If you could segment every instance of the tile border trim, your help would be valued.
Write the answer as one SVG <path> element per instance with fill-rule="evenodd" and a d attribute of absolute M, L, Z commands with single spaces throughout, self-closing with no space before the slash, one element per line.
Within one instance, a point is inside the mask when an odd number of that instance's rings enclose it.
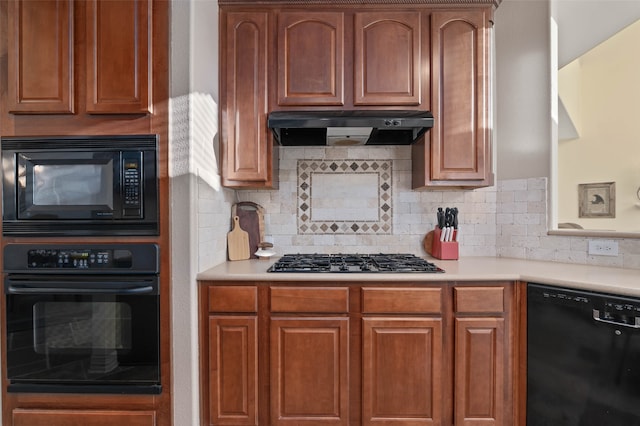
<path fill-rule="evenodd" d="M 299 159 L 297 163 L 298 186 L 297 225 L 298 234 L 343 235 L 392 235 L 392 160 L 327 160 Z M 340 220 L 328 221 L 312 221 L 311 205 L 312 193 L 311 182 L 314 173 L 331 174 L 341 174 L 378 173 L 378 221 L 367 220 L 357 221 Z"/>

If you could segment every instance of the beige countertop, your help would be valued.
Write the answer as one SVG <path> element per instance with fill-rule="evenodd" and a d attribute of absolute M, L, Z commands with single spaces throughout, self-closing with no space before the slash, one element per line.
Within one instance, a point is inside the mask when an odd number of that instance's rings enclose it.
<path fill-rule="evenodd" d="M 640 270 L 538 261 L 488 257 L 468 257 L 455 261 L 446 261 L 426 258 L 445 270 L 445 273 L 272 273 L 265 272 L 277 259 L 232 261 L 226 262 L 198 274 L 197 279 L 201 281 L 265 281 L 334 282 L 338 281 L 345 282 L 384 282 L 395 283 L 410 282 L 457 281 L 474 281 L 517 280 L 620 294 L 640 296 Z"/>

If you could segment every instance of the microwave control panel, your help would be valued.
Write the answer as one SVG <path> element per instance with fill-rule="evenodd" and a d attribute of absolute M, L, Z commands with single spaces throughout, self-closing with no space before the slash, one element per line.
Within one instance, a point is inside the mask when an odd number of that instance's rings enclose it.
<path fill-rule="evenodd" d="M 123 201 L 123 217 L 142 217 L 142 165 L 142 158 L 140 154 L 136 152 L 123 152 L 122 157 Z"/>
<path fill-rule="evenodd" d="M 93 249 L 33 249 L 28 251 L 27 257 L 28 269 L 105 269 L 130 268 L 132 264 L 132 253 L 127 250 Z"/>

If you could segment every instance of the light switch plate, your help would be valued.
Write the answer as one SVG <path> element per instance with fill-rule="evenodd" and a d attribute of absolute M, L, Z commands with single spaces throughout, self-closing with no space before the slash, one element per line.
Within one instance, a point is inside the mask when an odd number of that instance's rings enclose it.
<path fill-rule="evenodd" d="M 618 242 L 611 240 L 605 240 L 599 239 L 597 240 L 588 240 L 588 255 L 614 256 L 618 256 Z"/>

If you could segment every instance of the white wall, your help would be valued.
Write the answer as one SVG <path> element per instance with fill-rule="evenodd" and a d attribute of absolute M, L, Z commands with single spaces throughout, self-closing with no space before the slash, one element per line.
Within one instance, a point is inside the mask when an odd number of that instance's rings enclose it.
<path fill-rule="evenodd" d="M 198 309 L 196 273 L 226 260 L 226 235 L 229 224 L 229 210 L 234 196 L 233 191 L 221 188 L 217 157 L 217 95 L 218 91 L 217 48 L 218 6 L 216 0 L 172 0 L 171 10 L 170 123 L 170 162 L 172 277 L 172 346 L 173 424 L 180 426 L 199 426 L 199 384 Z"/>
<path fill-rule="evenodd" d="M 550 113 L 551 97 L 550 93 L 549 24 L 549 0 L 504 0 L 495 12 L 496 80 L 495 148 L 497 152 L 497 179 L 508 179 L 550 176 Z"/>

